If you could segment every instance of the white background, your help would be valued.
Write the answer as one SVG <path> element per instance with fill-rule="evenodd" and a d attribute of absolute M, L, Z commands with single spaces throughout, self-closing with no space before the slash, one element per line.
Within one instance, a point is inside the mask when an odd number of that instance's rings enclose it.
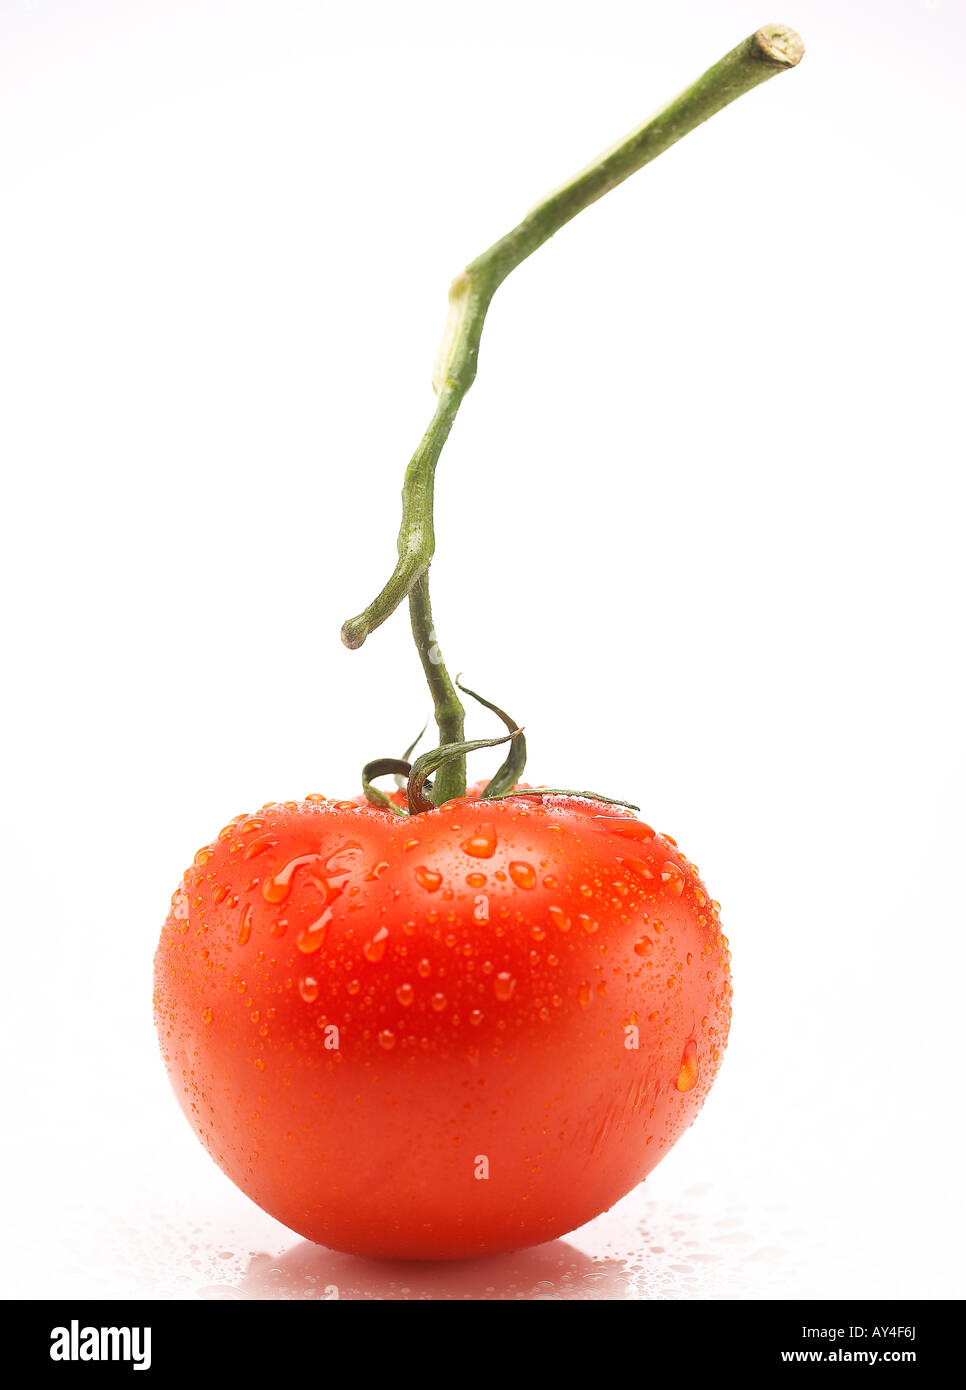
<path fill-rule="evenodd" d="M 963 776 L 963 5 L 955 0 L 792 0 L 781 15 L 735 0 L 345 3 L 284 0 L 0 2 L 0 355 L 5 611 L 3 882 L 4 1292 L 9 1296 L 311 1296 L 335 1282 L 345 1297 L 962 1297 Z M 170 895 L 189 856 L 235 812 L 314 791 L 354 795 L 363 761 L 404 748 L 429 707 L 402 612 L 355 654 L 340 645 L 339 624 L 369 601 L 392 565 L 402 470 L 433 409 L 429 380 L 451 276 L 551 189 L 767 19 L 801 29 L 806 60 L 729 109 L 565 229 L 501 289 L 485 330 L 480 373 L 439 467 L 434 605 L 448 664 L 527 724 L 531 779 L 630 796 L 700 864 L 733 941 L 736 997 L 731 1049 L 705 1113 L 643 1188 L 565 1242 L 474 1267 L 368 1265 L 310 1247 L 256 1210 L 212 1165 L 179 1115 L 158 1058 L 150 1011 L 151 956 Z"/>

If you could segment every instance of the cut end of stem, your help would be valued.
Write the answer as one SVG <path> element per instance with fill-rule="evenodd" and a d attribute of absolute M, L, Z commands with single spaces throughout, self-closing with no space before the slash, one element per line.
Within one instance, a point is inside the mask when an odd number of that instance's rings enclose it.
<path fill-rule="evenodd" d="M 754 38 L 764 57 L 780 67 L 794 67 L 799 63 L 804 55 L 804 44 L 799 34 L 788 26 L 779 24 L 768 24 L 756 31 Z"/>
<path fill-rule="evenodd" d="M 364 643 L 368 634 L 368 626 L 364 617 L 360 616 L 346 621 L 341 630 L 341 640 L 348 649 L 355 650 L 361 647 Z"/>

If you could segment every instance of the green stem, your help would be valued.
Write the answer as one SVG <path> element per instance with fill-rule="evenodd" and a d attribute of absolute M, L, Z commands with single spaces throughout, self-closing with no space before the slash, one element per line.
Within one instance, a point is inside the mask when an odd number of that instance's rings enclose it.
<path fill-rule="evenodd" d="M 437 640 L 430 601 L 428 575 L 424 572 L 417 579 L 409 594 L 411 623 L 414 639 L 432 697 L 439 734 L 440 745 L 461 744 L 464 740 L 464 710 L 454 685 L 446 669 Z M 439 768 L 433 787 L 433 799 L 436 805 L 466 795 L 466 762 L 463 754 Z"/>
<path fill-rule="evenodd" d="M 651 118 L 534 207 L 514 229 L 475 260 L 454 281 L 450 291 L 450 310 L 434 377 L 438 400 L 434 417 L 407 469 L 403 490 L 403 515 L 397 543 L 398 560 L 391 578 L 371 605 L 343 625 L 342 638 L 348 648 L 359 648 L 374 629 L 387 619 L 425 574 L 434 554 L 433 491 L 435 467 L 463 398 L 474 381 L 484 320 L 494 293 L 509 273 L 576 215 L 730 103 L 778 73 L 795 66 L 803 56 L 803 44 L 796 32 L 782 25 L 767 25 L 745 40 Z M 455 727 L 452 699 L 460 705 L 447 675 L 450 691 L 443 702 L 445 719 Z M 423 665 L 427 669 L 426 653 L 420 648 Z"/>

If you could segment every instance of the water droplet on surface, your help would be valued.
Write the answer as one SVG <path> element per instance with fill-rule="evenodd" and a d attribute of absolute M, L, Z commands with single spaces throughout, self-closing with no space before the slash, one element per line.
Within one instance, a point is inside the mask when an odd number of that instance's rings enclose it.
<path fill-rule="evenodd" d="M 624 838 L 634 840 L 653 840 L 656 836 L 654 829 L 645 823 L 634 820 L 614 820 L 604 826 L 608 833 Z"/>
<path fill-rule="evenodd" d="M 299 951 L 305 954 L 309 954 L 319 950 L 326 938 L 328 924 L 332 916 L 331 910 L 327 908 L 320 918 L 302 929 L 297 937 L 296 944 Z"/>
<path fill-rule="evenodd" d="M 652 953 L 653 949 L 653 942 L 648 936 L 642 936 L 635 944 L 634 949 L 635 953 L 642 957 L 646 956 Z"/>
<path fill-rule="evenodd" d="M 372 963 L 377 963 L 382 960 L 387 946 L 389 934 L 386 927 L 381 927 L 365 945 L 363 951 L 365 958 Z"/>
<path fill-rule="evenodd" d="M 396 1036 L 390 1029 L 384 1029 L 380 1031 L 378 1039 L 381 1047 L 386 1050 L 391 1050 L 395 1047 L 396 1041 Z"/>
<path fill-rule="evenodd" d="M 466 876 L 466 883 L 470 886 L 476 888 L 480 888 L 486 885 L 487 879 L 485 874 L 478 872 L 472 872 Z"/>
<path fill-rule="evenodd" d="M 250 903 L 243 912 L 238 934 L 238 944 L 243 946 L 247 943 L 251 934 L 253 912 Z"/>
<path fill-rule="evenodd" d="M 685 885 L 685 879 L 682 870 L 673 861 L 669 861 L 664 864 L 661 873 L 661 877 L 667 891 L 674 896 L 681 896 Z"/>
<path fill-rule="evenodd" d="M 264 852 L 268 849 L 277 845 L 278 841 L 276 837 L 266 834 L 249 843 L 244 853 L 244 859 L 249 860 Z"/>
<path fill-rule="evenodd" d="M 317 1000 L 319 993 L 319 981 L 314 977 L 310 975 L 304 975 L 299 982 L 299 992 L 302 999 L 307 1003 L 313 1003 Z"/>
<path fill-rule="evenodd" d="M 473 1009 L 469 1015 L 469 1021 L 472 1026 L 479 1026 L 483 1019 L 483 1014 L 481 1010 L 477 1009 Z"/>
<path fill-rule="evenodd" d="M 447 1001 L 445 995 L 440 992 L 436 992 L 431 996 L 430 1003 L 433 1010 L 439 1013 L 446 1008 Z"/>
<path fill-rule="evenodd" d="M 621 866 L 634 875 L 645 880 L 654 880 L 655 875 L 652 869 L 642 860 L 634 858 L 626 858 L 621 860 Z"/>
<path fill-rule="evenodd" d="M 497 998 L 502 1001 L 508 1001 L 513 995 L 516 985 L 516 980 L 509 972 L 503 971 L 497 974 L 494 980 L 494 989 Z"/>
<path fill-rule="evenodd" d="M 407 982 L 399 986 L 395 991 L 397 1000 L 402 1006 L 407 1007 L 413 1003 L 415 996 L 415 991 L 413 986 Z"/>
<path fill-rule="evenodd" d="M 524 861 L 512 861 L 508 867 L 509 875 L 516 886 L 525 890 L 533 889 L 536 884 L 536 873 L 532 865 Z"/>
<path fill-rule="evenodd" d="M 552 922 L 563 932 L 568 932 L 571 928 L 571 918 L 558 906 L 550 906 L 548 909 L 548 914 Z"/>
<path fill-rule="evenodd" d="M 213 856 L 213 852 L 209 847 L 204 847 L 196 852 L 193 863 L 198 867 L 203 867 Z"/>
<path fill-rule="evenodd" d="M 677 1091 L 686 1092 L 692 1089 L 698 1080 L 698 1062 L 696 1042 L 690 1039 L 685 1046 L 681 1064 L 676 1083 Z"/>
<path fill-rule="evenodd" d="M 213 1013 L 212 1008 L 208 1007 L 204 1009 L 202 1015 L 203 1021 L 207 1024 L 212 1023 Z"/>
<path fill-rule="evenodd" d="M 414 871 L 414 877 L 421 887 L 428 892 L 436 892 L 442 884 L 442 875 L 438 872 L 431 870 L 425 866 L 419 865 Z"/>
<path fill-rule="evenodd" d="M 320 856 L 313 854 L 306 854 L 292 859 L 281 868 L 277 874 L 265 878 L 262 885 L 262 893 L 267 901 L 275 903 L 283 901 L 288 895 L 291 889 L 293 875 L 298 868 L 306 864 L 319 862 Z"/>
<path fill-rule="evenodd" d="M 465 853 L 473 857 L 484 858 L 492 857 L 495 852 L 497 841 L 495 827 L 491 824 L 484 822 L 472 835 L 462 842 L 461 847 Z"/>
<path fill-rule="evenodd" d="M 589 1008 L 592 1001 L 592 991 L 589 983 L 584 982 L 580 986 L 577 993 L 577 998 L 581 1009 L 586 1010 Z"/>
<path fill-rule="evenodd" d="M 417 971 L 421 978 L 428 978 L 431 973 L 431 962 L 427 959 L 423 958 L 418 962 Z"/>

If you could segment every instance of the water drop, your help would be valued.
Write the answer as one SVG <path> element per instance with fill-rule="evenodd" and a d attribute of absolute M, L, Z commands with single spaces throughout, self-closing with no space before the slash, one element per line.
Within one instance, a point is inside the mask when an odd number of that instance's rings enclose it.
<path fill-rule="evenodd" d="M 511 879 L 517 887 L 527 890 L 535 888 L 536 882 L 536 873 L 532 865 L 524 861 L 514 861 L 509 864 L 508 869 Z"/>
<path fill-rule="evenodd" d="M 247 860 L 254 858 L 268 849 L 277 845 L 278 841 L 276 837 L 267 834 L 257 838 L 248 845 L 244 853 L 244 858 Z"/>
<path fill-rule="evenodd" d="M 656 835 L 654 829 L 645 823 L 634 820 L 616 820 L 605 826 L 607 832 L 623 838 L 634 840 L 653 840 Z"/>
<path fill-rule="evenodd" d="M 462 842 L 461 847 L 465 853 L 473 857 L 484 858 L 491 858 L 495 852 L 497 840 L 495 828 L 492 824 L 484 823 L 468 838 Z"/>
<path fill-rule="evenodd" d="M 696 1042 L 690 1039 L 685 1046 L 676 1085 L 679 1092 L 686 1092 L 692 1089 L 698 1080 L 698 1062 Z"/>
<path fill-rule="evenodd" d="M 509 972 L 503 971 L 497 974 L 494 981 L 494 989 L 497 998 L 502 1001 L 508 1001 L 512 996 L 516 986 L 516 980 Z"/>
<path fill-rule="evenodd" d="M 310 975 L 304 975 L 299 982 L 299 992 L 303 1000 L 307 1003 L 313 1003 L 318 999 L 319 991 L 319 981 L 314 977 Z"/>
<path fill-rule="evenodd" d="M 366 959 L 373 963 L 381 961 L 385 953 L 389 934 L 387 928 L 382 926 L 364 946 L 363 953 Z"/>
<path fill-rule="evenodd" d="M 244 909 L 239 927 L 238 940 L 238 944 L 244 946 L 248 941 L 251 934 L 252 920 L 253 912 L 250 904 Z"/>
<path fill-rule="evenodd" d="M 667 891 L 674 896 L 681 896 L 685 883 L 684 874 L 677 864 L 669 861 L 664 864 L 661 873 L 661 877 Z"/>
<path fill-rule="evenodd" d="M 332 915 L 330 908 L 325 910 L 320 918 L 302 929 L 297 938 L 296 944 L 299 950 L 305 954 L 313 953 L 321 947 L 326 937 L 328 923 L 331 919 Z"/>
<path fill-rule="evenodd" d="M 414 876 L 421 887 L 428 892 L 434 892 L 438 890 L 442 883 L 442 875 L 438 872 L 431 870 L 425 866 L 419 865 L 414 871 Z"/>

